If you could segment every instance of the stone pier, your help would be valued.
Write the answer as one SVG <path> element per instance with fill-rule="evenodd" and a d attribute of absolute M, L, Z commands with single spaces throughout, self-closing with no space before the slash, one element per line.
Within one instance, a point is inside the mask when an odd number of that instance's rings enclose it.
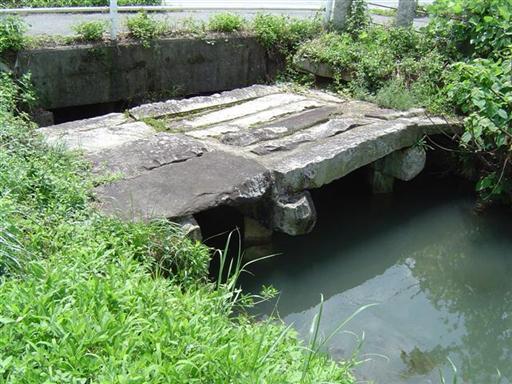
<path fill-rule="evenodd" d="M 296 235 L 308 233 L 316 224 L 316 212 L 309 190 L 323 186 L 369 164 L 373 165 L 376 192 L 389 192 L 394 179 L 410 180 L 423 170 L 426 155 L 423 148 L 417 144 L 423 136 L 454 131 L 454 127 L 443 119 L 426 116 L 423 110 L 418 109 L 402 112 L 381 108 L 369 103 L 344 99 L 332 94 L 312 90 L 300 92 L 284 86 L 266 86 L 257 85 L 213 95 L 143 105 L 125 112 L 62 124 L 40 129 L 48 142 L 81 150 L 92 163 L 94 172 L 113 175 L 113 181 L 95 188 L 102 212 L 129 220 L 136 220 L 163 217 L 178 221 L 186 219 L 187 225 L 199 236 L 193 221 L 193 214 L 221 205 L 234 206 L 260 224 L 261 228 Z"/>

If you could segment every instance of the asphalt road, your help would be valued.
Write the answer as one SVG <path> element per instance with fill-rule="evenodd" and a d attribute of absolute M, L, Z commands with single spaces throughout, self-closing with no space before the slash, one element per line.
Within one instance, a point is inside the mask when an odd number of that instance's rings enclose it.
<path fill-rule="evenodd" d="M 29 27 L 27 33 L 29 35 L 73 35 L 73 31 L 72 26 L 84 21 L 97 20 L 109 20 L 108 14 L 96 13 L 91 14 L 84 13 L 82 14 L 31 14 L 22 16 Z M 157 13 L 153 14 L 155 18 L 165 20 L 172 25 L 179 25 L 181 20 L 191 17 L 198 20 L 207 20 L 214 13 L 211 11 L 188 11 L 184 12 L 175 12 Z M 281 14 L 285 14 L 293 17 L 310 18 L 315 16 L 315 12 L 309 11 L 273 11 L 268 13 Z M 119 13 L 121 31 L 126 31 L 125 22 L 128 17 L 133 16 L 133 14 Z M 373 15 L 374 21 L 378 23 L 388 23 L 393 20 L 390 18 Z M 420 18 L 415 20 L 415 26 L 420 27 L 425 25 L 429 22 L 427 18 Z M 257 13 L 256 11 L 242 11 L 241 13 L 245 18 L 250 19 L 254 17 Z"/>

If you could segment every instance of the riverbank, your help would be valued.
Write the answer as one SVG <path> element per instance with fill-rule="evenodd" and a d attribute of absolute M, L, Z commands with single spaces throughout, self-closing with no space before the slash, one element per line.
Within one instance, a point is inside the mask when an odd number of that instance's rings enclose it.
<path fill-rule="evenodd" d="M 254 322 L 250 316 L 233 314 L 235 307 L 239 311 L 247 305 L 248 296 L 242 301 L 232 281 L 212 283 L 206 278 L 210 251 L 201 244 L 187 239 L 179 229 L 166 222 L 137 223 L 123 222 L 105 217 L 96 212 L 91 194 L 92 187 L 103 181 L 92 176 L 88 166 L 79 155 L 46 145 L 26 118 L 14 115 L 18 101 L 31 99 L 28 93 L 3 75 L 0 117 L 0 159 L 2 192 L 0 196 L 0 253 L 2 257 L 0 285 L 0 355 L 3 383 L 78 382 L 184 383 L 197 382 L 304 382 L 315 383 L 319 380 L 346 384 L 354 382 L 350 371 L 352 363 L 336 363 L 321 355 L 309 353 L 291 330 L 277 321 Z"/>

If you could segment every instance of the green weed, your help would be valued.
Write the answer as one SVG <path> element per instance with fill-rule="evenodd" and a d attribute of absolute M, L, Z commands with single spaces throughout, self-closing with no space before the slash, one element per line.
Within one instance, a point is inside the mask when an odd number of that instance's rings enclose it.
<path fill-rule="evenodd" d="M 241 30 L 245 24 L 244 18 L 238 15 L 230 13 L 219 13 L 214 15 L 209 19 L 208 24 L 208 28 L 210 31 L 219 32 L 229 33 Z"/>
<path fill-rule="evenodd" d="M 76 34 L 76 39 L 80 41 L 91 42 L 96 42 L 102 40 L 107 28 L 107 23 L 100 21 L 89 21 L 87 22 L 83 22 L 73 27 L 73 29 Z"/>
<path fill-rule="evenodd" d="M 8 51 L 17 51 L 21 50 L 24 46 L 25 39 L 23 35 L 27 28 L 26 25 L 21 18 L 14 16 L 9 16 L 0 18 L 0 54 L 4 53 Z"/>
<path fill-rule="evenodd" d="M 144 47 L 149 47 L 152 41 L 156 38 L 163 35 L 169 29 L 165 22 L 159 21 L 154 18 L 150 16 L 145 12 L 140 12 L 135 16 L 128 18 L 126 24 L 129 32 L 129 36 L 136 39 L 141 41 Z"/>

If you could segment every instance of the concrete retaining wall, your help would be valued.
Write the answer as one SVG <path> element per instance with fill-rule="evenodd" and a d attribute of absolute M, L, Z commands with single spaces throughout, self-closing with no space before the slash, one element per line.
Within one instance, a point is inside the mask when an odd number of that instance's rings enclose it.
<path fill-rule="evenodd" d="M 256 83 L 260 83 L 272 77 L 272 66 L 268 61 L 265 50 L 254 37 L 217 37 L 205 39 L 180 38 L 156 40 L 149 49 L 136 42 L 127 43 L 73 46 L 29 50 L 20 52 L 17 57 L 16 68 L 18 73 L 31 72 L 32 79 L 44 108 L 50 109 L 115 102 L 125 100 L 135 100 L 149 94 L 161 94 L 167 97 L 213 92 L 241 87 Z"/>

